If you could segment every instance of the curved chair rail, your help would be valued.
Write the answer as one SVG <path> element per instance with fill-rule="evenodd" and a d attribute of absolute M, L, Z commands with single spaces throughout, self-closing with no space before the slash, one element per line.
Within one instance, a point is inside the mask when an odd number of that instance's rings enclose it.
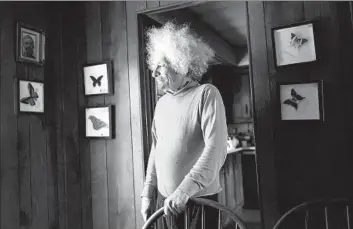
<path fill-rule="evenodd" d="M 308 211 L 313 207 L 320 207 L 325 209 L 333 205 L 337 205 L 341 204 L 346 206 L 346 215 L 349 216 L 349 207 L 353 207 L 353 203 L 351 200 L 342 198 L 336 198 L 334 199 L 324 199 L 312 201 L 305 202 L 294 207 L 289 210 L 284 214 L 279 219 L 274 226 L 273 229 L 279 229 L 280 227 L 283 223 L 290 215 L 301 212 L 302 211 Z M 325 215 L 326 221 L 327 219 L 327 213 L 326 211 Z M 347 218 L 348 222 L 347 222 L 349 225 L 349 218 Z"/>
<path fill-rule="evenodd" d="M 194 202 L 195 204 L 203 206 L 207 206 L 218 209 L 219 213 L 220 216 L 221 212 L 225 213 L 228 217 L 236 223 L 235 229 L 239 228 L 240 229 L 247 229 L 246 226 L 245 222 L 241 219 L 231 210 L 225 206 L 215 201 L 210 200 L 202 198 L 190 198 L 190 201 Z M 164 209 L 160 208 L 151 215 L 142 228 L 143 229 L 148 229 L 151 225 L 157 221 L 157 219 L 164 215 Z M 219 219 L 218 228 L 219 229 L 220 229 L 221 225 L 220 223 L 221 219 Z M 187 217 L 186 214 L 187 214 L 185 210 L 185 217 Z"/>

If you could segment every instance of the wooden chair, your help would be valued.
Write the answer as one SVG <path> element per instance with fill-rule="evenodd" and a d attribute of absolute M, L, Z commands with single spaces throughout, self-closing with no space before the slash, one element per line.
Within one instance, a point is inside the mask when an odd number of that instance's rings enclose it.
<path fill-rule="evenodd" d="M 190 201 L 194 202 L 196 205 L 201 206 L 201 229 L 205 229 L 205 214 L 204 207 L 206 206 L 218 209 L 219 220 L 218 221 L 218 229 L 224 228 L 226 225 L 228 229 L 231 223 L 234 222 L 234 229 L 247 229 L 245 222 L 241 219 L 233 212 L 228 208 L 221 204 L 215 201 L 210 200 L 201 198 L 190 198 Z M 151 215 L 142 228 L 143 229 L 149 229 L 154 224 L 155 224 L 158 219 L 164 215 L 164 211 L 163 208 L 160 208 Z M 189 212 L 187 207 L 184 213 L 184 221 L 189 223 Z M 186 223 L 184 229 L 189 229 L 190 224 Z"/>
<path fill-rule="evenodd" d="M 280 229 L 284 228 L 288 229 L 292 228 L 299 229 L 303 228 L 304 229 L 351 229 L 353 202 L 347 199 L 331 199 L 327 200 L 321 200 L 305 202 L 294 207 L 285 213 L 276 223 L 272 229 Z"/>

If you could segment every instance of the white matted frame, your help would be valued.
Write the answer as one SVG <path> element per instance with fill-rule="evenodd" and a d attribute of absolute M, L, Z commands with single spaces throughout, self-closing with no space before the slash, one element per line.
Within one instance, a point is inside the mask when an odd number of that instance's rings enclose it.
<path fill-rule="evenodd" d="M 85 137 L 87 138 L 100 139 L 110 139 L 114 138 L 114 121 L 112 117 L 114 117 L 112 113 L 114 112 L 114 106 L 110 105 L 109 106 L 105 106 L 87 107 L 85 110 Z"/>
<path fill-rule="evenodd" d="M 30 63 L 40 65 L 44 65 L 45 61 L 46 43 L 46 39 L 47 35 L 43 29 L 38 29 L 34 27 L 27 25 L 22 22 L 17 22 L 16 35 L 16 61 L 26 63 Z"/>
<path fill-rule="evenodd" d="M 275 67 L 278 67 L 292 65 L 306 63 L 316 62 L 318 58 L 317 57 L 316 43 L 315 32 L 315 21 L 305 21 L 307 22 L 302 22 L 284 26 L 275 27 L 271 29 L 273 49 Z"/>
<path fill-rule="evenodd" d="M 84 92 L 86 96 L 98 95 L 102 95 L 113 94 L 112 79 L 112 70 L 110 62 L 102 62 L 98 63 L 88 64 L 83 66 L 84 88 Z"/>
<path fill-rule="evenodd" d="M 18 109 L 19 113 L 44 113 L 44 82 L 40 81 L 26 80 L 20 80 L 19 78 L 18 83 Z"/>
<path fill-rule="evenodd" d="M 323 83 L 322 79 L 317 81 L 313 81 L 288 83 L 278 83 L 277 87 L 279 99 L 280 116 L 282 121 L 313 121 L 324 122 L 324 113 L 323 90 Z"/>

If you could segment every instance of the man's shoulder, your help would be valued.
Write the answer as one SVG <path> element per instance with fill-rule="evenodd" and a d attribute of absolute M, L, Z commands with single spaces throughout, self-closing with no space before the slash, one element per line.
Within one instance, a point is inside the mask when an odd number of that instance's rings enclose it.
<path fill-rule="evenodd" d="M 215 85 L 208 83 L 204 84 L 203 84 L 199 86 L 200 92 L 203 94 L 218 94 L 219 92 L 218 88 Z"/>

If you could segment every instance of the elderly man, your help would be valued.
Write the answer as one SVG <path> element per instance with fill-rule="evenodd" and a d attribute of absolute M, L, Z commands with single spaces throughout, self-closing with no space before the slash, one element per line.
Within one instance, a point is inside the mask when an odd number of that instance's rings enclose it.
<path fill-rule="evenodd" d="M 179 215 L 184 209 L 190 197 L 202 197 L 217 201 L 217 195 L 221 190 L 219 179 L 219 172 L 226 158 L 227 129 L 224 104 L 217 88 L 210 84 L 199 85 L 202 76 L 207 70 L 209 60 L 214 56 L 214 52 L 204 41 L 191 31 L 188 25 L 178 26 L 169 21 L 163 27 L 150 29 L 147 33 L 147 38 L 148 67 L 152 70 L 159 89 L 164 90 L 165 94 L 160 98 L 156 106 L 152 127 L 153 142 L 149 158 L 144 188 L 141 195 L 142 199 L 142 208 L 141 213 L 146 221 L 151 207 L 152 196 L 154 191 L 158 191 L 157 208 L 163 207 L 166 215 L 162 227 L 171 229 L 172 216 L 176 217 L 176 226 L 183 226 L 183 218 Z M 213 224 L 208 228 L 215 228 L 217 221 L 217 211 L 212 213 L 212 209 L 206 209 L 206 220 Z M 193 218 L 199 218 L 194 213 Z"/>

